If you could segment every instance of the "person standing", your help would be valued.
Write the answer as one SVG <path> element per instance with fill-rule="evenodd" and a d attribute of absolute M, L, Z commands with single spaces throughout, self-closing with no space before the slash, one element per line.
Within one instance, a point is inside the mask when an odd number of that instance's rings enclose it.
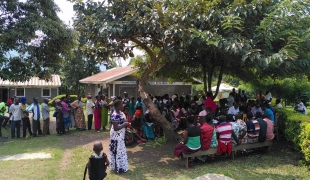
<path fill-rule="evenodd" d="M 98 95 L 97 94 L 95 103 L 94 118 L 94 122 L 95 130 L 98 131 L 100 130 L 101 126 L 101 113 L 102 109 L 101 111 L 100 100 L 100 96 Z"/>
<path fill-rule="evenodd" d="M 113 172 L 114 169 L 117 173 L 127 172 L 128 170 L 128 161 L 125 143 L 125 132 L 127 127 L 129 127 L 129 123 L 125 122 L 126 121 L 126 117 L 122 111 L 124 107 L 122 102 L 121 100 L 117 100 L 114 102 L 115 110 L 111 116 L 110 125 L 111 123 L 110 138 L 111 138 L 110 145 L 110 168 Z"/>
<path fill-rule="evenodd" d="M 76 125 L 75 126 L 77 130 L 85 130 L 86 126 L 85 122 L 85 118 L 83 110 L 84 103 L 81 100 L 81 95 L 80 97 L 79 95 L 78 100 L 77 100 L 70 104 L 73 110 L 74 109 L 75 111 L 74 113 L 75 117 L 75 121 Z"/>
<path fill-rule="evenodd" d="M 37 136 L 42 134 L 42 131 L 40 127 L 40 106 L 38 102 L 38 98 L 36 97 L 34 97 L 33 100 L 34 101 L 31 105 L 26 108 L 27 113 L 28 112 L 32 112 L 33 113 L 32 122 L 33 133 L 33 137 L 37 137 Z"/>
<path fill-rule="evenodd" d="M 132 97 L 129 103 L 129 107 L 128 110 L 129 108 L 130 119 L 132 119 L 135 112 L 135 97 Z"/>
<path fill-rule="evenodd" d="M 48 106 L 49 99 L 45 98 L 43 101 L 42 105 L 42 109 L 41 110 L 44 124 L 43 125 L 43 134 L 44 136 L 49 135 L 50 135 L 49 127 L 50 123 L 50 110 Z"/>
<path fill-rule="evenodd" d="M 23 130 L 23 138 L 28 139 L 28 136 L 26 136 L 27 130 L 27 128 L 31 137 L 32 135 L 31 126 L 29 118 L 29 114 L 26 110 L 28 106 L 26 102 L 28 100 L 24 97 L 21 98 L 21 104 L 22 102 L 21 107 L 22 114 Z"/>
<path fill-rule="evenodd" d="M 102 130 L 106 130 L 105 126 L 107 126 L 108 122 L 108 117 L 109 105 L 106 100 L 106 96 L 104 94 L 103 96 L 102 94 L 100 103 L 101 109 L 101 122 Z"/>
<path fill-rule="evenodd" d="M 127 107 L 128 109 L 129 105 L 130 99 L 129 100 L 128 93 L 126 92 L 124 92 L 124 99 L 123 97 L 122 102 L 125 109 Z"/>
<path fill-rule="evenodd" d="M 217 107 L 217 106 L 213 100 L 212 97 L 212 92 L 208 92 L 207 95 L 207 99 L 205 101 L 205 108 L 210 108 L 212 111 L 214 113 Z"/>
<path fill-rule="evenodd" d="M 60 99 L 56 99 L 55 102 L 56 103 L 55 112 L 54 116 L 56 117 L 56 128 L 57 136 L 61 136 L 64 132 L 65 134 L 64 124 L 63 115 L 61 101 Z"/>
<path fill-rule="evenodd" d="M 71 124 L 70 126 L 72 127 L 76 127 L 75 117 L 74 113 L 74 111 L 75 113 L 74 108 L 71 107 L 71 103 L 73 102 L 71 99 L 70 95 L 68 93 L 66 96 L 66 101 L 65 101 L 67 104 L 70 110 L 69 113 L 70 123 L 71 121 L 70 125 Z"/>
<path fill-rule="evenodd" d="M 93 117 L 95 104 L 92 101 L 92 97 L 91 95 L 87 95 L 86 111 L 86 113 L 88 117 L 88 130 L 91 130 L 92 129 Z"/>
<path fill-rule="evenodd" d="M 11 122 L 11 138 L 14 139 L 15 137 L 15 127 L 16 129 L 16 137 L 19 138 L 20 138 L 20 128 L 22 115 L 21 108 L 20 100 L 19 98 L 15 98 L 15 103 L 10 106 L 9 113 L 11 117 L 12 121 Z"/>
<path fill-rule="evenodd" d="M 5 139 L 9 138 L 6 136 L 2 136 L 2 132 L 1 132 L 3 121 L 8 121 L 9 119 L 9 117 L 5 116 L 4 117 L 6 110 L 6 104 L 3 102 L 1 102 L 0 105 L 0 138 Z"/>
<path fill-rule="evenodd" d="M 6 102 L 7 109 L 7 113 L 9 113 L 9 109 L 12 104 L 12 100 L 10 99 L 9 98 Z M 3 128 L 6 128 L 7 125 L 10 119 L 11 118 L 4 118 L 4 121 L 3 124 L 1 124 Z M 4 116 L 5 112 L 4 111 L 3 116 L 5 117 L 7 116 Z"/>
<path fill-rule="evenodd" d="M 70 111 L 71 111 L 67 103 L 68 102 L 66 98 L 67 97 L 62 97 L 61 99 L 62 115 L 63 113 L 64 128 L 65 130 L 69 131 L 70 125 L 71 127 L 71 122 L 72 122 L 70 118 Z"/>

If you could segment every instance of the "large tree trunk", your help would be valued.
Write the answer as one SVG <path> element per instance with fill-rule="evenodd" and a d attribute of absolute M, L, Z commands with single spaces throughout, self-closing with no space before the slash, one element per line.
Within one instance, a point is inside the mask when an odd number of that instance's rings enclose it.
<path fill-rule="evenodd" d="M 212 78 L 214 70 L 215 67 L 213 65 L 210 70 L 208 72 L 208 92 L 212 92 L 211 87 L 212 89 Z"/>
<path fill-rule="evenodd" d="M 155 121 L 164 131 L 165 136 L 167 141 L 171 141 L 176 139 L 176 137 L 172 127 L 171 123 L 166 120 L 161 114 L 160 112 L 146 92 L 143 91 L 143 86 L 142 82 L 139 82 L 139 94 L 141 98 L 142 98 L 144 103 L 149 110 L 152 116 L 152 117 Z"/>
<path fill-rule="evenodd" d="M 207 72 L 206 67 L 203 66 L 202 68 L 203 76 L 203 84 L 204 92 L 206 95 L 208 91 L 207 88 L 207 74 L 206 76 Z"/>
<path fill-rule="evenodd" d="M 134 42 L 144 49 L 149 55 L 151 59 L 151 61 L 149 65 L 143 73 L 141 77 L 138 82 L 138 92 L 144 103 L 149 110 L 154 120 L 164 131 L 165 136 L 167 141 L 171 141 L 176 139 L 176 137 L 172 127 L 172 124 L 163 117 L 162 117 L 160 112 L 148 95 L 148 93 L 144 92 L 143 86 L 147 81 L 151 72 L 154 70 L 158 63 L 164 51 L 160 52 L 157 57 L 154 54 L 148 47 L 140 42 L 136 39 L 132 39 L 133 43 Z"/>
<path fill-rule="evenodd" d="M 222 81 L 223 74 L 224 70 L 224 68 L 225 67 L 221 66 L 218 78 L 216 91 L 214 95 L 213 94 L 213 98 L 214 100 L 217 96 L 219 91 L 219 87 Z"/>

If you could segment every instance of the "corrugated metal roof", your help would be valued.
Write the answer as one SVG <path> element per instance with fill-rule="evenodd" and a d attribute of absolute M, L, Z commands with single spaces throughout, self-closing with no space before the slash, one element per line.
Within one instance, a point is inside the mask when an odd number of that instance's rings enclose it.
<path fill-rule="evenodd" d="M 131 74 L 137 71 L 138 69 L 131 65 L 130 66 L 122 67 L 118 67 L 111 69 L 108 70 L 83 79 L 82 79 L 79 81 L 80 83 L 93 84 L 108 83 L 116 80 Z"/>
<path fill-rule="evenodd" d="M 59 87 L 61 86 L 61 82 L 60 77 L 59 75 L 52 75 L 52 79 L 50 81 L 42 80 L 37 77 L 32 77 L 29 81 L 23 82 L 15 82 L 7 80 L 3 81 L 1 77 L 0 79 L 0 86 L 5 86 L 9 87 L 14 86 L 46 86 Z"/>

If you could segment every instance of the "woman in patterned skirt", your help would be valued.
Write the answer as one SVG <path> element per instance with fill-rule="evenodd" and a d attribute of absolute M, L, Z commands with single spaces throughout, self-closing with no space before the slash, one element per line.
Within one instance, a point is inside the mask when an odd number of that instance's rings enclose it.
<path fill-rule="evenodd" d="M 110 145 L 110 170 L 114 170 L 118 173 L 127 172 L 128 170 L 128 162 L 126 148 L 124 138 L 125 140 L 125 133 L 126 129 L 129 125 L 130 124 L 126 122 L 126 118 L 123 112 L 122 113 L 123 108 L 124 108 L 121 100 L 117 100 L 114 102 L 115 110 L 111 116 L 110 124 L 111 124 L 110 136 L 111 140 Z"/>
<path fill-rule="evenodd" d="M 80 97 L 79 95 L 78 100 L 76 100 L 72 103 L 70 104 L 73 109 L 74 107 L 74 113 L 76 125 L 76 129 L 79 130 L 86 130 L 85 118 L 83 110 L 84 103 L 81 100 L 81 95 Z"/>

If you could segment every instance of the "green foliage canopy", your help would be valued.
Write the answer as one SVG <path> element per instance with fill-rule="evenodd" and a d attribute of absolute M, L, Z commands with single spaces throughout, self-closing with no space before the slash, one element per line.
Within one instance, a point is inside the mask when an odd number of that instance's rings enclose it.
<path fill-rule="evenodd" d="M 68 27 L 66 27 L 56 14 L 59 10 L 53 0 L 29 0 L 25 1 L 11 0 L 2 0 L 0 3 L 0 62 L 1 66 L 0 73 L 0 77 L 4 79 L 9 79 L 15 81 L 23 81 L 28 79 L 32 76 L 37 76 L 44 79 L 49 79 L 52 73 L 56 73 L 60 70 L 63 55 L 67 54 L 74 44 L 74 40 L 72 32 Z"/>

